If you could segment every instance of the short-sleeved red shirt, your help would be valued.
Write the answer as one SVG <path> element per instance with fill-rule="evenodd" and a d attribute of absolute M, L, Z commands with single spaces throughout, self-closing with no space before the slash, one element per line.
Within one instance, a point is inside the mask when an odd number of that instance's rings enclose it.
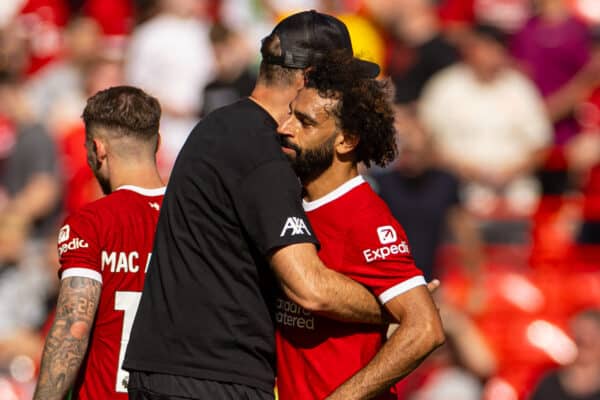
<path fill-rule="evenodd" d="M 367 287 L 384 303 L 407 291 L 425 283 L 422 273 L 414 264 L 405 234 L 399 223 L 394 219 L 385 203 L 379 198 L 362 177 L 358 175 L 324 197 L 313 202 L 304 202 L 306 213 L 321 244 L 319 256 L 328 267 L 349 277 Z M 324 398 L 368 363 L 384 342 L 385 327 L 363 324 L 343 323 L 314 315 L 281 295 L 276 304 L 278 373 L 277 384 L 280 399 L 320 399 Z M 393 395 L 388 392 L 377 399 L 393 399 Z"/>
<path fill-rule="evenodd" d="M 58 246 L 60 265 L 59 276 L 63 279 L 76 276 L 94 279 L 102 283 L 102 291 L 94 325 L 89 343 L 87 356 L 82 365 L 74 390 L 77 399 L 127 399 L 126 382 L 129 376 L 121 367 L 131 327 L 143 286 L 146 271 L 151 255 L 155 229 L 165 188 L 147 189 L 131 186 L 122 186 L 110 195 L 82 207 L 67 218 L 59 233 Z"/>

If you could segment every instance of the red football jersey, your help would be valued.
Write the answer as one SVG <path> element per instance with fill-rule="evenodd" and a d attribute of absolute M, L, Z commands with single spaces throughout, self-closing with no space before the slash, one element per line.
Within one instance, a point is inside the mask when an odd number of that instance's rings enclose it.
<path fill-rule="evenodd" d="M 327 266 L 365 285 L 384 303 L 417 286 L 425 284 L 422 273 L 414 264 L 403 229 L 393 217 L 385 204 L 359 175 L 322 198 L 312 202 L 305 202 L 304 207 L 311 224 L 321 244 L 319 256 Z M 338 322 L 312 314 L 282 296 L 276 303 L 277 337 L 278 391 L 280 400 L 304 399 L 323 399 L 368 363 L 383 344 L 386 327 L 373 325 Z M 394 399 L 389 391 L 377 399 Z"/>
<path fill-rule="evenodd" d="M 84 206 L 67 218 L 59 233 L 58 246 L 61 279 L 74 276 L 94 279 L 102 282 L 102 290 L 86 357 L 80 370 L 73 393 L 76 399 L 128 399 L 126 385 L 128 374 L 121 367 L 134 317 L 137 309 L 152 249 L 155 230 L 165 189 L 145 189 L 132 186 L 122 186 L 108 196 Z"/>

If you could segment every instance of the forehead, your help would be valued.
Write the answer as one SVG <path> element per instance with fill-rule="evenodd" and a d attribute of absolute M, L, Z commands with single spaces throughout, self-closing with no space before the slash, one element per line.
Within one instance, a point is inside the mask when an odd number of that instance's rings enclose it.
<path fill-rule="evenodd" d="M 321 122 L 325 121 L 326 119 L 333 118 L 333 114 L 329 111 L 337 105 L 338 100 L 320 96 L 317 90 L 313 88 L 302 88 L 293 103 L 294 111 L 303 113 Z"/>

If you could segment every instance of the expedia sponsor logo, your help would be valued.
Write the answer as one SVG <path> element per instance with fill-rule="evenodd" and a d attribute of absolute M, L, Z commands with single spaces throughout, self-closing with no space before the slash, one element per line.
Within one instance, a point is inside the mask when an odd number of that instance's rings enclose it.
<path fill-rule="evenodd" d="M 397 241 L 397 236 L 396 232 L 393 227 L 388 225 L 389 226 L 382 226 L 377 228 L 377 233 L 381 244 L 386 244 L 393 243 Z"/>
<path fill-rule="evenodd" d="M 60 229 L 58 236 L 58 244 L 60 244 L 67 241 L 69 239 L 70 233 L 70 226 L 67 224 Z"/>
<path fill-rule="evenodd" d="M 306 234 L 310 236 L 311 234 L 303 219 L 298 217 L 288 217 L 279 237 L 283 237 L 288 234 L 291 234 L 291 236 L 298 235 Z"/>
<path fill-rule="evenodd" d="M 66 253 L 67 252 L 72 250 L 76 250 L 82 248 L 87 248 L 90 246 L 82 239 L 78 238 L 74 238 L 68 243 L 62 244 L 58 249 L 59 257 Z"/>
<path fill-rule="evenodd" d="M 402 240 L 402 242 L 398 244 L 394 244 L 387 246 L 383 246 L 379 248 L 375 249 L 367 249 L 363 251 L 363 254 L 367 263 L 370 263 L 378 260 L 382 261 L 386 259 L 389 255 L 404 254 L 409 254 L 410 250 L 406 242 Z"/>

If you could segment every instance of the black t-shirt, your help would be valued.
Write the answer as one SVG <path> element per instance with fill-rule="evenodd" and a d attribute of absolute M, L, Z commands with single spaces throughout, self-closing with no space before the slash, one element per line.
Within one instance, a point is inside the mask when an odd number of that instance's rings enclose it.
<path fill-rule="evenodd" d="M 265 390 L 273 390 L 275 357 L 273 307 L 274 276 L 264 257 L 274 249 L 294 243 L 317 242 L 301 205 L 301 187 L 276 138 L 276 123 L 269 114 L 249 99 L 244 99 L 208 115 L 194 128 L 176 160 L 165 195 L 157 227 L 153 252 L 137 314 L 134 321 L 124 364 L 124 369 L 153 372 L 248 385 Z"/>
<path fill-rule="evenodd" d="M 530 399 L 533 400 L 600 400 L 600 391 L 582 396 L 577 396 L 567 393 L 561 383 L 557 372 L 552 372 L 541 380 Z"/>
<path fill-rule="evenodd" d="M 374 176 L 376 183 L 376 189 L 381 198 L 386 202 L 393 215 L 402 225 L 407 235 L 416 264 L 423 272 L 428 280 L 432 278 L 436 251 L 443 237 L 445 231 L 447 214 L 450 208 L 459 204 L 459 181 L 452 175 L 441 170 L 431 169 L 416 177 L 408 177 L 395 170 L 390 170 Z"/>
<path fill-rule="evenodd" d="M 424 87 L 432 76 L 442 69 L 458 61 L 459 57 L 457 50 L 439 34 L 430 40 L 414 48 L 409 48 L 402 45 L 398 44 L 393 48 L 390 62 L 387 68 L 396 88 L 396 102 L 401 103 L 410 103 L 418 100 Z"/>

